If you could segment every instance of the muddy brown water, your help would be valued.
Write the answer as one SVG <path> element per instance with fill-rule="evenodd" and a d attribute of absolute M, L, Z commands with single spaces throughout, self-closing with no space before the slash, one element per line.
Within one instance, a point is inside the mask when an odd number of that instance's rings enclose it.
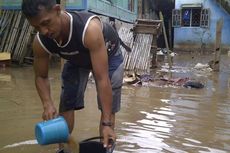
<path fill-rule="evenodd" d="M 219 73 L 209 72 L 205 72 L 199 75 L 191 69 L 197 63 L 206 63 L 212 57 L 206 56 L 197 57 L 195 53 L 194 55 L 177 55 L 174 59 L 175 72 L 173 74 L 174 77 L 188 77 L 197 79 L 203 82 L 206 86 L 202 89 L 190 89 L 179 87 L 142 87 L 124 86 L 122 92 L 122 109 L 117 115 L 116 129 L 117 137 L 117 144 L 114 153 L 191 153 L 226 153 L 230 152 L 230 91 L 229 87 L 230 69 L 230 58 L 227 56 L 223 56 L 221 62 L 221 70 Z M 20 67 L 0 68 L 0 153 L 54 153 L 57 145 L 40 146 L 36 143 L 34 133 L 34 127 L 36 123 L 41 121 L 42 107 L 34 85 L 34 77 L 33 70 L 31 66 Z M 75 127 L 73 135 L 78 141 L 98 135 L 98 131 L 99 111 L 97 111 L 95 85 L 89 82 L 85 97 L 86 105 L 86 109 L 76 112 Z M 60 87 L 59 67 L 52 66 L 50 73 L 52 96 L 55 101 L 55 105 L 58 106 Z"/>

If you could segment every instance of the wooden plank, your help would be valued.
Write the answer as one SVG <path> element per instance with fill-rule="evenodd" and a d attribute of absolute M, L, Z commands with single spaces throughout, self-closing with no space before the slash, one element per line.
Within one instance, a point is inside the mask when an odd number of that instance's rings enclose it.
<path fill-rule="evenodd" d="M 159 31 L 159 30 L 151 28 L 152 27 L 144 27 L 146 28 L 140 27 L 135 27 L 134 30 L 135 33 L 149 34 L 157 35 Z"/>
<path fill-rule="evenodd" d="M 0 53 L 0 67 L 3 67 L 10 66 L 11 62 L 11 54 L 9 53 L 4 52 Z"/>
<path fill-rule="evenodd" d="M 138 18 L 141 19 L 142 18 L 142 14 L 143 14 L 142 10 L 143 6 L 142 8 L 143 3 L 142 5 L 142 0 L 138 0 Z"/>
<path fill-rule="evenodd" d="M 8 35 L 10 31 L 10 25 L 9 27 L 10 21 L 11 21 L 13 16 L 11 12 L 12 11 L 7 10 L 9 11 L 6 11 L 6 16 L 2 19 L 5 21 L 3 21 L 6 26 L 6 28 L 5 28 L 3 37 L 1 41 L 2 41 L 0 48 L 0 50 L 4 51 L 4 47 L 6 46 L 6 42 L 8 37 Z"/>
<path fill-rule="evenodd" d="M 14 60 L 18 61 L 20 58 L 21 52 L 21 48 L 25 40 L 24 37 L 25 39 L 25 33 L 29 30 L 27 28 L 28 22 L 25 20 L 24 24 L 23 24 L 19 38 L 15 49 L 14 52 L 13 57 L 12 55 L 12 60 Z"/>
<path fill-rule="evenodd" d="M 10 40 L 12 35 L 12 31 L 14 27 L 15 21 L 16 23 L 15 11 L 11 11 L 9 12 L 13 15 L 12 16 L 11 20 L 7 21 L 9 22 L 8 27 L 9 25 L 9 31 L 7 35 L 7 38 L 5 42 L 5 46 L 3 50 L 6 52 L 11 52 L 11 50 L 8 50 L 11 44 L 10 45 L 11 41 Z"/>
<path fill-rule="evenodd" d="M 28 49 L 27 45 L 31 36 L 32 30 L 33 32 L 33 27 L 29 25 L 31 24 L 28 24 L 28 29 L 27 33 L 25 37 L 25 41 L 22 48 L 22 53 L 19 60 L 19 64 L 23 64 L 24 60 L 25 57 L 28 51 Z"/>
<path fill-rule="evenodd" d="M 154 25 L 150 24 L 139 23 L 135 25 L 135 27 L 139 27 L 148 28 L 159 29 L 160 28 L 160 24 L 158 24 Z"/>
<path fill-rule="evenodd" d="M 0 61 L 9 60 L 11 59 L 11 54 L 9 53 L 3 52 L 1 53 L 0 54 Z"/>
<path fill-rule="evenodd" d="M 11 52 L 12 54 L 13 50 L 13 49 L 17 40 L 16 41 L 17 35 L 19 31 L 18 28 L 19 30 L 19 25 L 21 18 L 21 12 L 17 11 L 19 12 L 15 12 L 15 15 L 11 30 L 11 34 L 12 34 L 10 38 L 10 39 L 7 49 L 6 47 L 6 51 Z"/>
<path fill-rule="evenodd" d="M 145 19 L 138 19 L 137 22 L 139 24 L 146 24 L 157 25 L 161 24 L 162 21 L 161 20 L 157 20 Z"/>
<path fill-rule="evenodd" d="M 161 25 L 162 21 L 156 20 L 138 19 L 140 20 L 137 20 L 137 21 L 133 28 L 134 32 L 137 33 L 147 34 L 158 35 L 161 31 Z"/>
<path fill-rule="evenodd" d="M 170 55 L 168 41 L 165 27 L 164 22 L 164 18 L 162 12 L 160 12 L 160 18 L 162 21 L 163 34 L 164 34 L 165 43 L 167 51 L 167 56 L 169 65 L 169 69 L 173 68 L 172 67 L 172 59 Z"/>
<path fill-rule="evenodd" d="M 24 59 L 24 58 L 25 53 L 23 52 L 27 50 L 24 50 L 27 45 L 28 40 L 31 33 L 29 30 L 31 29 L 29 28 L 30 26 L 29 22 L 26 20 L 25 23 L 26 21 L 25 31 L 24 29 L 23 38 L 23 42 L 22 40 L 19 50 L 20 55 L 19 53 L 18 55 L 17 62 L 18 60 L 19 64 L 22 64 L 22 62 Z"/>

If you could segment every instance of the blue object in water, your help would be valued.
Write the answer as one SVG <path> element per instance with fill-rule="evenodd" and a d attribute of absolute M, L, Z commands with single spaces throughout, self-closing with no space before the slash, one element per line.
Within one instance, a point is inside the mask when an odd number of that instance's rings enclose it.
<path fill-rule="evenodd" d="M 35 135 L 37 140 L 40 145 L 45 145 L 59 143 L 63 143 L 68 141 L 69 133 L 69 131 L 67 123 L 63 117 L 61 116 L 58 117 L 54 119 L 37 123 L 35 127 Z"/>

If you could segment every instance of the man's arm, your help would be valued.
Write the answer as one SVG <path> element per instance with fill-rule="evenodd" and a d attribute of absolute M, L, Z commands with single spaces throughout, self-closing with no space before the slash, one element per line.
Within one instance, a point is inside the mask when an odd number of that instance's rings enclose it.
<path fill-rule="evenodd" d="M 103 36 L 101 22 L 96 18 L 95 18 L 91 20 L 87 29 L 85 37 L 84 44 L 90 51 L 90 55 L 93 69 L 93 71 L 97 85 L 98 90 L 98 94 L 102 105 L 102 113 L 103 117 L 102 121 L 106 122 L 110 122 L 111 120 L 112 106 L 112 90 L 111 83 L 109 78 L 108 69 L 108 57 L 107 50 L 105 44 L 105 42 Z M 103 130 L 104 140 L 104 144 L 107 145 L 109 137 L 111 137 L 115 140 L 115 135 L 108 126 L 105 126 Z"/>
<path fill-rule="evenodd" d="M 112 89 L 109 77 L 108 70 L 108 56 L 102 32 L 101 25 L 100 21 L 99 20 L 95 18 L 90 23 L 87 29 L 85 37 L 85 45 L 90 51 L 91 60 L 94 74 L 97 83 L 99 95 L 102 104 L 102 108 L 104 121 L 110 121 L 111 117 L 112 105 Z"/>
<path fill-rule="evenodd" d="M 33 43 L 34 61 L 34 65 L 35 79 L 35 83 L 37 91 L 41 99 L 43 105 L 44 111 L 42 115 L 42 117 L 44 120 L 48 120 L 54 118 L 57 114 L 56 107 L 55 109 L 54 104 L 51 98 L 50 90 L 50 86 L 48 77 L 49 59 L 49 55 L 42 47 L 38 41 L 37 37 L 36 36 Z"/>

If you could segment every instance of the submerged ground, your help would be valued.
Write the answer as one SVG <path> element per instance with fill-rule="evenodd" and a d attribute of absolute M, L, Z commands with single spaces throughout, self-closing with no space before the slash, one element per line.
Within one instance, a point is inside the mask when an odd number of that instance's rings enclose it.
<path fill-rule="evenodd" d="M 117 115 L 116 131 L 118 139 L 114 153 L 159 153 L 163 152 L 168 153 L 189 153 L 193 152 L 208 153 L 225 153 L 230 152 L 230 90 L 229 86 L 230 70 L 230 57 L 224 55 L 221 57 L 220 72 L 198 72 L 193 69 L 197 63 L 205 64 L 212 59 L 212 55 L 206 55 L 192 54 L 186 55 L 178 54 L 174 59 L 174 68 L 173 77 L 187 77 L 201 81 L 205 85 L 203 89 L 191 89 L 180 87 L 165 86 L 163 87 L 156 87 L 140 86 L 136 87 L 128 85 L 123 86 L 122 95 L 122 109 Z M 33 70 L 31 66 L 20 67 L 0 68 L 0 153 L 54 153 L 57 145 L 43 146 L 37 145 L 34 135 L 34 127 L 37 122 L 41 121 L 42 106 L 34 85 L 34 77 Z M 73 135 L 78 141 L 98 135 L 98 131 L 99 111 L 97 110 L 96 99 L 95 84 L 89 83 L 85 94 L 86 108 L 76 113 L 76 126 L 74 130 Z M 52 95 L 58 105 L 60 89 L 60 71 L 59 66 L 51 65 L 50 78 L 52 89 Z"/>

